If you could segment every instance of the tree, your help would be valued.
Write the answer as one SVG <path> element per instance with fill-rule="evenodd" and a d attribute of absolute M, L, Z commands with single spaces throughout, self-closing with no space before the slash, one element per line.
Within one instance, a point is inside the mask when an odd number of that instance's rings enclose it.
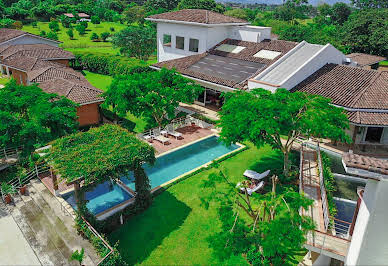
<path fill-rule="evenodd" d="M 65 98 L 43 92 L 40 88 L 34 85 L 28 86 L 18 85 L 14 80 L 6 84 L 4 88 L 0 90 L 0 125 L 0 147 L 15 146 L 23 146 L 23 153 L 26 157 L 33 151 L 35 145 L 45 144 L 50 141 L 64 135 L 75 132 L 78 126 L 76 111 L 76 104 Z"/>
<path fill-rule="evenodd" d="M 358 8 L 362 9 L 373 8 L 388 8 L 388 2 L 385 0 L 352 0 L 352 4 Z"/>
<path fill-rule="evenodd" d="M 214 11 L 218 11 L 216 2 L 213 0 L 181 0 L 178 5 L 178 9 L 204 9 Z"/>
<path fill-rule="evenodd" d="M 86 32 L 86 28 L 82 25 L 78 24 L 78 26 L 77 24 L 75 28 L 79 34 L 80 35 L 84 35 Z"/>
<path fill-rule="evenodd" d="M 130 26 L 125 29 L 115 34 L 112 38 L 112 42 L 114 46 L 120 48 L 120 52 L 125 55 L 129 57 L 135 57 L 139 59 L 144 61 L 148 60 L 149 56 L 155 51 L 156 47 L 156 33 L 154 29 L 147 27 Z"/>
<path fill-rule="evenodd" d="M 61 18 L 61 23 L 64 28 L 69 28 L 71 27 L 72 19 L 66 16 L 62 15 Z"/>
<path fill-rule="evenodd" d="M 351 13 L 351 9 L 350 8 L 347 4 L 339 2 L 336 2 L 331 9 L 331 18 L 334 23 L 341 25 L 346 21 Z"/>
<path fill-rule="evenodd" d="M 248 18 L 246 11 L 243 9 L 237 8 L 235 9 L 234 9 L 227 11 L 224 13 L 225 15 L 235 17 L 241 19 L 247 20 Z"/>
<path fill-rule="evenodd" d="M 145 20 L 144 21 L 145 15 L 145 9 L 143 6 L 139 6 L 135 4 L 134 4 L 125 9 L 123 13 L 124 19 L 128 24 L 137 23 L 141 25 L 143 25 Z"/>
<path fill-rule="evenodd" d="M 233 143 L 243 141 L 252 141 L 258 148 L 268 143 L 273 149 L 278 149 L 283 153 L 284 159 L 283 173 L 288 178 L 289 166 L 289 154 L 293 144 L 296 139 L 302 136 L 313 136 L 349 142 L 350 140 L 344 130 L 349 127 L 349 123 L 343 109 L 337 108 L 329 104 L 329 99 L 316 95 L 312 95 L 300 92 L 290 92 L 284 89 L 278 89 L 275 93 L 262 89 L 256 89 L 251 92 L 237 91 L 239 92 L 226 94 L 225 102 L 222 109 L 219 113 L 220 117 L 221 137 L 226 143 Z M 281 136 L 285 136 L 287 138 L 283 142 Z"/>
<path fill-rule="evenodd" d="M 109 32 L 103 32 L 103 34 L 102 32 L 100 36 L 104 43 L 105 41 L 106 43 L 107 38 L 111 35 L 110 34 Z"/>
<path fill-rule="evenodd" d="M 136 116 L 142 116 L 152 121 L 159 126 L 163 126 L 167 122 L 175 117 L 175 109 L 179 106 L 179 102 L 192 103 L 196 99 L 203 89 L 199 85 L 195 84 L 190 80 L 178 74 L 173 70 L 168 70 L 164 68 L 162 70 L 153 72 L 140 73 L 126 76 L 120 76 L 115 78 L 105 95 L 106 99 L 105 103 L 112 106 L 114 111 L 118 114 L 124 115 L 130 112 Z"/>
<path fill-rule="evenodd" d="M 80 21 L 79 24 L 80 25 L 84 27 L 86 30 L 88 27 L 88 22 L 86 21 Z"/>
<path fill-rule="evenodd" d="M 145 4 L 145 8 L 146 7 L 148 11 L 161 9 L 167 11 L 172 10 L 176 8 L 179 2 L 179 0 L 147 0 Z"/>
<path fill-rule="evenodd" d="M 58 21 L 54 20 L 49 23 L 49 27 L 51 31 L 56 32 L 60 31 L 59 25 Z"/>
<path fill-rule="evenodd" d="M 91 23 L 94 24 L 100 24 L 101 22 L 100 18 L 97 16 L 91 16 Z"/>
<path fill-rule="evenodd" d="M 370 54 L 379 55 L 387 57 L 388 55 L 388 23 L 385 21 L 388 16 L 388 9 L 364 9 L 352 13 L 344 24 L 342 30 L 343 34 L 342 38 L 345 45 L 349 47 L 351 52 L 369 53 Z"/>
<path fill-rule="evenodd" d="M 47 33 L 46 38 L 48 38 L 54 40 L 58 40 L 58 36 L 55 32 L 51 31 Z"/>
<path fill-rule="evenodd" d="M 93 32 L 90 38 L 92 41 L 98 41 L 99 39 L 99 37 L 97 33 Z"/>
<path fill-rule="evenodd" d="M 313 202 L 291 188 L 277 188 L 278 177 L 272 175 L 272 190 L 264 194 L 254 194 L 250 196 L 246 193 L 241 193 L 230 181 L 224 170 L 220 169 L 218 171 L 209 175 L 208 179 L 203 182 L 203 187 L 214 190 L 200 200 L 207 209 L 213 201 L 218 206 L 218 217 L 221 221 L 222 229 L 209 238 L 209 243 L 221 260 L 225 260 L 231 256 L 245 254 L 249 263 L 253 265 L 289 265 L 299 263 L 293 259 L 297 253 L 301 251 L 306 240 L 305 236 L 307 232 L 314 229 L 312 218 L 300 215 L 300 208 L 307 209 Z M 216 187 L 225 182 L 228 188 L 226 192 L 220 192 Z M 244 184 L 251 181 L 243 181 Z"/>
<path fill-rule="evenodd" d="M 74 34 L 72 29 L 68 29 L 70 30 L 66 30 L 68 31 L 66 32 L 70 39 L 72 40 L 74 38 Z"/>

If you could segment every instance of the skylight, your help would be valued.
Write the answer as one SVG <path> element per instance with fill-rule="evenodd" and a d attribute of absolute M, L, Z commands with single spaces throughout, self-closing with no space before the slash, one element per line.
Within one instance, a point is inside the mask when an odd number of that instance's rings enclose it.
<path fill-rule="evenodd" d="M 265 59 L 270 59 L 272 60 L 281 54 L 281 52 L 274 51 L 268 50 L 262 49 L 264 50 L 261 50 L 254 55 L 254 57 L 257 57 Z"/>
<path fill-rule="evenodd" d="M 216 48 L 216 50 L 217 50 L 225 52 L 237 54 L 246 48 L 246 47 L 234 45 L 224 44 L 223 44 Z"/>

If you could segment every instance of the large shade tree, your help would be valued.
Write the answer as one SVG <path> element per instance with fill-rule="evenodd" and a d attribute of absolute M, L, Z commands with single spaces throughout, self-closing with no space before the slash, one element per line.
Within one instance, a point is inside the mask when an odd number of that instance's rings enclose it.
<path fill-rule="evenodd" d="M 47 94 L 35 85 L 27 86 L 19 85 L 13 80 L 5 85 L 0 91 L 0 147 L 15 146 L 23 146 L 23 155 L 28 155 L 34 150 L 35 145 L 44 144 L 61 136 L 75 132 L 78 128 L 76 109 L 77 105 L 66 98 L 53 94 Z"/>
<path fill-rule="evenodd" d="M 290 92 L 284 89 L 278 89 L 275 93 L 262 89 L 256 89 L 251 92 L 239 91 L 235 93 L 226 94 L 226 99 L 220 114 L 221 138 L 228 143 L 243 141 L 252 141 L 258 148 L 267 143 L 275 149 L 280 149 L 284 156 L 284 166 L 283 171 L 286 177 L 289 171 L 289 154 L 294 141 L 301 136 L 313 136 L 348 142 L 350 137 L 346 135 L 345 130 L 349 127 L 349 123 L 343 109 L 332 106 L 329 99 L 316 95 L 312 95 L 300 92 Z"/>
<path fill-rule="evenodd" d="M 155 161 L 155 151 L 151 146 L 140 140 L 133 134 L 119 126 L 107 124 L 97 128 L 93 128 L 86 132 L 80 132 L 55 140 L 52 145 L 46 159 L 53 169 L 59 175 L 59 181 L 65 180 L 67 184 L 75 184 L 77 203 L 82 206 L 83 200 L 80 190 L 80 185 L 86 188 L 90 185 L 94 185 L 111 179 L 116 180 L 134 170 L 136 185 L 136 200 L 140 206 L 147 207 L 151 202 L 152 198 L 150 192 L 149 180 L 142 167 L 142 163 L 147 163 L 152 165 Z"/>
<path fill-rule="evenodd" d="M 108 90 L 105 94 L 106 99 L 105 103 L 112 106 L 114 111 L 120 115 L 124 115 L 129 112 L 136 116 L 141 116 L 154 121 L 157 125 L 162 126 L 175 116 L 175 109 L 179 106 L 179 102 L 192 103 L 198 96 L 202 92 L 203 88 L 172 70 L 163 68 L 159 71 L 156 71 L 116 77 Z"/>

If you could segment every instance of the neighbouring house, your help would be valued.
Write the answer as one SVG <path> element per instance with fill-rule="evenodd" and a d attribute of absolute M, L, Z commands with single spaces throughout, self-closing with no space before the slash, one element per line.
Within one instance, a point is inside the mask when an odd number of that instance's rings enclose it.
<path fill-rule="evenodd" d="M 90 21 L 90 15 L 80 12 L 82 13 L 79 13 L 77 14 L 80 19 L 80 21 Z M 64 13 L 63 15 L 69 18 L 74 18 L 74 14 L 70 13 Z"/>
<path fill-rule="evenodd" d="M 68 98 L 79 105 L 77 112 L 79 119 L 80 126 L 86 126 L 100 123 L 100 113 L 99 106 L 104 100 L 100 95 L 102 91 L 94 87 L 86 80 L 82 74 L 69 67 L 69 61 L 75 58 L 73 54 L 58 47 L 56 40 L 51 43 L 47 39 L 20 31 L 9 29 L 0 29 L 0 69 L 2 73 L 8 76 L 12 76 L 19 84 L 28 85 L 35 83 L 45 91 L 49 93 L 55 93 Z M 17 37 L 19 42 L 9 42 Z"/>
<path fill-rule="evenodd" d="M 285 88 L 289 90 L 299 90 L 328 97 L 333 100 L 333 104 L 345 108 L 348 113 L 351 126 L 349 133 L 353 138 L 358 148 L 364 148 L 388 145 L 388 109 L 380 99 L 388 98 L 388 82 L 386 73 L 364 68 L 374 65 L 384 59 L 373 55 L 357 54 L 345 55 L 330 44 L 323 45 L 313 44 L 303 41 L 299 43 L 276 39 L 272 39 L 271 28 L 250 26 L 247 21 L 204 10 L 182 10 L 149 16 L 146 19 L 157 23 L 158 62 L 150 67 L 158 70 L 163 67 L 174 68 L 183 75 L 195 81 L 205 88 L 204 93 L 200 95 L 195 104 L 217 111 L 223 104 L 222 92 L 229 92 L 237 89 L 250 90 L 257 88 L 263 88 L 274 92 L 278 88 Z"/>

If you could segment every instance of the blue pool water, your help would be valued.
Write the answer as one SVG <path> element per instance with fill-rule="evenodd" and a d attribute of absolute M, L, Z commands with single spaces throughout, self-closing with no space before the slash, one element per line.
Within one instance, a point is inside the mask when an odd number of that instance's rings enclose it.
<path fill-rule="evenodd" d="M 212 136 L 165 155 L 158 157 L 154 165 L 155 166 L 144 165 L 144 168 L 150 180 L 151 188 L 154 188 L 163 184 L 198 167 L 226 154 L 239 148 L 240 146 L 234 144 L 227 146 L 220 142 L 218 136 Z M 135 184 L 132 172 L 129 176 L 120 178 L 122 182 L 135 191 Z"/>
<path fill-rule="evenodd" d="M 119 186 L 117 184 L 113 184 L 108 181 L 98 185 L 85 193 L 85 199 L 88 200 L 87 205 L 88 210 L 94 214 L 97 214 L 104 211 L 132 198 L 132 196 Z M 62 196 L 74 209 L 76 209 L 76 204 L 74 194 L 74 192 L 71 192 Z"/>

